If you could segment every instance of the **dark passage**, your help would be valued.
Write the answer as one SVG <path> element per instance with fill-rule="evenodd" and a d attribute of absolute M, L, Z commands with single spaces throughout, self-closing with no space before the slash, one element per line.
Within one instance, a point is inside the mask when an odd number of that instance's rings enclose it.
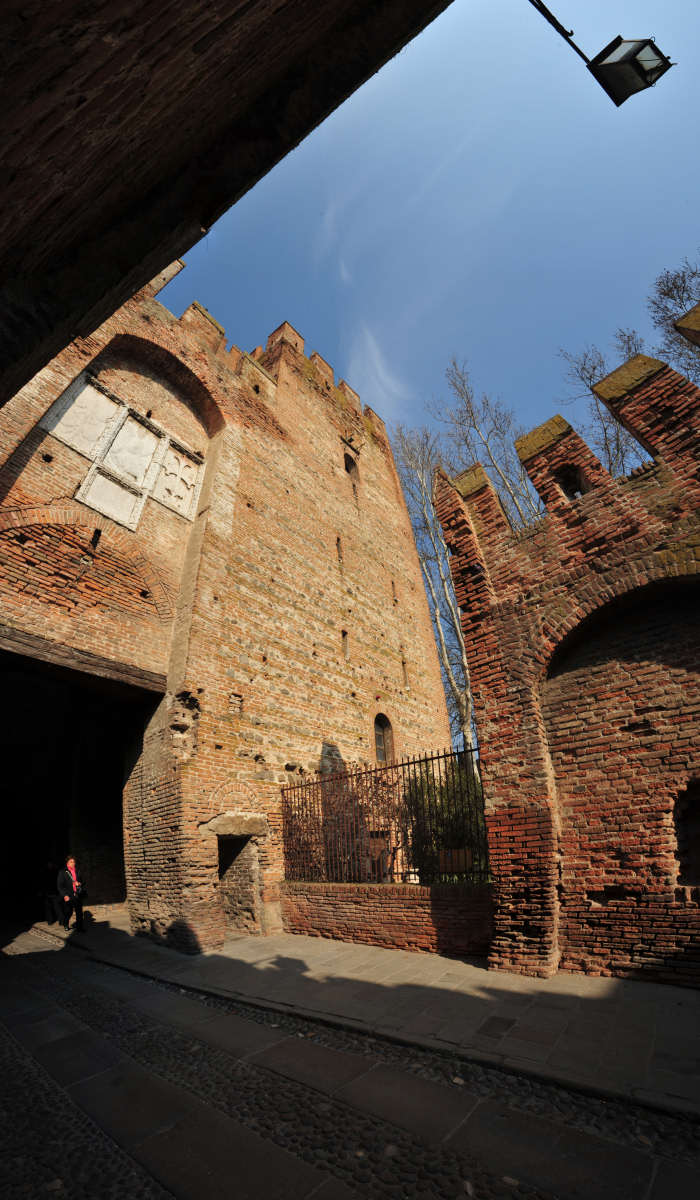
<path fill-rule="evenodd" d="M 49 877 L 70 851 L 78 859 L 89 890 L 89 904 L 119 903 L 125 899 L 122 820 L 122 793 L 125 780 L 139 752 L 142 732 L 155 698 L 140 690 L 3 652 L 0 656 L 0 674 L 5 702 L 0 734 L 4 860 L 0 881 L 0 896 L 3 914 L 32 920 L 44 917 L 42 893 Z"/>
<path fill-rule="evenodd" d="M 248 836 L 222 836 L 218 839 L 218 869 L 220 893 L 230 932 L 251 934 L 259 932 L 259 869 L 257 844 Z"/>

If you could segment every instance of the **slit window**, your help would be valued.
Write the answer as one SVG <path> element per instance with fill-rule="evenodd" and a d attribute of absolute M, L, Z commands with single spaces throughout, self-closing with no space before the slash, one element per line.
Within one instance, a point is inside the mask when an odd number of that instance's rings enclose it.
<path fill-rule="evenodd" d="M 358 496 L 359 470 L 357 462 L 352 454 L 345 452 L 344 457 L 344 468 L 350 479 L 355 499 L 357 500 Z"/>

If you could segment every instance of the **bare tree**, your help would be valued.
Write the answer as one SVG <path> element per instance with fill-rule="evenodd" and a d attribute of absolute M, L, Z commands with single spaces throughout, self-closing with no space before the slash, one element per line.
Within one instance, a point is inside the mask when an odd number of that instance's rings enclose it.
<path fill-rule="evenodd" d="M 433 504 L 432 493 L 435 470 L 446 462 L 446 449 L 440 436 L 426 428 L 410 430 L 399 425 L 394 431 L 392 439 L 395 458 L 412 524 L 435 632 L 453 739 L 461 736 L 465 747 L 473 747 L 473 711 L 469 667 L 449 565 L 449 554 Z"/>
<path fill-rule="evenodd" d="M 678 270 L 663 270 L 656 279 L 648 300 L 648 307 L 654 327 L 661 333 L 661 340 L 655 348 L 654 353 L 695 383 L 700 385 L 700 349 L 677 332 L 674 326 L 679 317 L 700 301 L 700 262 L 692 262 L 686 257 Z"/>
<path fill-rule="evenodd" d="M 454 739 L 461 735 L 467 747 L 474 745 L 473 712 L 468 659 L 449 564 L 449 555 L 433 503 L 433 481 L 438 466 L 451 475 L 480 460 L 498 493 L 513 528 L 522 528 L 542 516 L 542 506 L 515 451 L 514 442 L 521 432 L 512 410 L 488 395 L 475 393 L 466 365 L 453 359 L 445 373 L 452 402 L 435 412 L 439 430 L 395 428 L 392 437 L 394 453 L 413 528 L 431 612 Z"/>
<path fill-rule="evenodd" d="M 542 506 L 515 451 L 514 442 L 523 431 L 517 423 L 514 412 L 497 399 L 486 394 L 476 395 L 466 364 L 453 358 L 445 372 L 453 403 L 445 409 L 434 413 L 435 418 L 446 427 L 454 474 L 454 463 L 460 464 L 456 470 L 478 461 L 483 465 L 501 499 L 511 523 L 517 528 L 529 524 L 541 515 Z"/>
<path fill-rule="evenodd" d="M 601 462 L 613 476 L 626 475 L 643 461 L 640 447 L 636 440 L 613 416 L 593 391 L 593 385 L 613 369 L 608 359 L 596 345 L 588 345 L 576 354 L 563 350 L 558 352 L 567 365 L 565 375 L 570 387 L 569 402 L 587 399 L 588 419 L 581 432 L 596 453 Z M 643 339 L 636 330 L 620 328 L 614 334 L 612 360 L 618 364 L 643 351 Z"/>
<path fill-rule="evenodd" d="M 568 401 L 577 401 L 584 397 L 588 400 L 588 422 L 582 431 L 604 465 L 614 476 L 625 475 L 643 460 L 641 448 L 633 437 L 619 425 L 592 391 L 593 384 L 623 362 L 644 350 L 644 339 L 635 329 L 619 328 L 613 336 L 610 355 L 606 355 L 596 345 L 588 345 L 576 353 L 560 350 L 560 356 L 566 364 L 565 376 L 570 387 Z M 700 383 L 700 349 L 677 332 L 674 322 L 700 300 L 700 262 L 691 262 L 687 257 L 678 269 L 663 270 L 654 281 L 647 303 L 653 326 L 661 335 L 661 340 L 652 350 L 653 354 L 696 383 Z"/>

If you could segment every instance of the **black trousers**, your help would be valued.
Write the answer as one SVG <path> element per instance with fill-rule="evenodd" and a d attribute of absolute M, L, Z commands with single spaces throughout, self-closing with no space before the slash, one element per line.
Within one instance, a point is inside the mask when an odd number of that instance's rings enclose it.
<path fill-rule="evenodd" d="M 63 913 L 62 921 L 64 928 L 68 928 L 71 915 L 74 911 L 76 920 L 75 923 L 75 928 L 79 931 L 83 929 L 83 906 L 81 897 L 75 896 L 66 903 L 61 897 Z"/>

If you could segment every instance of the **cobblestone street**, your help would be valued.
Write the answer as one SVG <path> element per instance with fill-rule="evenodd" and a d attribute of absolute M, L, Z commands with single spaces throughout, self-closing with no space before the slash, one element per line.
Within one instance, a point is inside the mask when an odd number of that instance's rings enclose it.
<path fill-rule="evenodd" d="M 666 1200 L 697 1191 L 700 1180 L 700 1132 L 695 1119 L 618 1100 L 590 1096 L 536 1078 L 352 1031 L 151 980 L 95 962 L 77 950 L 25 933 L 16 938 L 0 960 L 2 1040 L 2 1195 L 8 1198 L 36 1196 L 109 1197 L 316 1197 L 320 1200 L 350 1200 L 351 1196 L 396 1198 L 523 1197 L 569 1200 Z"/>

